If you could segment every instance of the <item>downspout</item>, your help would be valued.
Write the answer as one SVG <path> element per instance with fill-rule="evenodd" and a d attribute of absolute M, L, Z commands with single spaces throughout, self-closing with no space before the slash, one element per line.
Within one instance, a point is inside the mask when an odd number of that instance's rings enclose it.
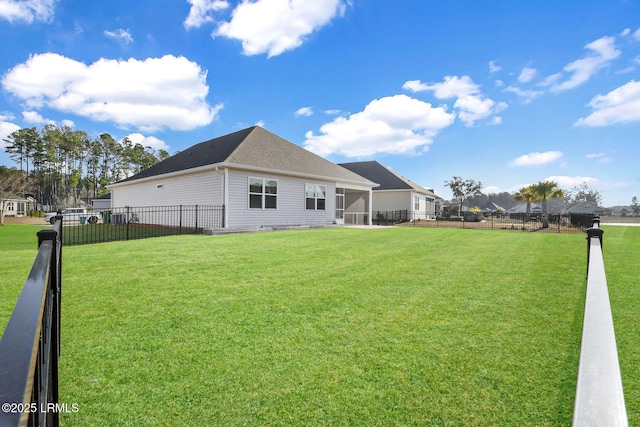
<path fill-rule="evenodd" d="M 223 228 L 228 228 L 228 215 L 229 211 L 228 188 L 228 173 L 229 169 L 225 167 L 224 171 L 223 184 L 223 195 L 224 211 L 223 224 Z"/>
<path fill-rule="evenodd" d="M 222 227 L 227 229 L 228 199 L 228 168 L 224 168 L 222 172 L 220 171 L 218 166 L 215 166 L 214 171 L 222 175 L 222 192 L 223 214 L 223 219 L 222 217 L 223 222 Z"/>
<path fill-rule="evenodd" d="M 372 200 L 372 188 L 369 188 L 369 194 L 368 213 L 368 223 L 367 225 L 371 226 L 372 224 Z"/>

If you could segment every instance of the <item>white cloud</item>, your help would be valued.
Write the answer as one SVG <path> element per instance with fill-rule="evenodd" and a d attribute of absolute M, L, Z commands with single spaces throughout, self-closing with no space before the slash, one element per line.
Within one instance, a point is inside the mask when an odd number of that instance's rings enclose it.
<path fill-rule="evenodd" d="M 2 77 L 2 85 L 5 90 L 24 100 L 27 106 L 33 109 L 45 107 L 90 118 L 96 121 L 112 121 L 123 128 L 134 127 L 144 131 L 153 131 L 167 128 L 175 130 L 189 130 L 211 123 L 223 104 L 210 107 L 205 100 L 209 90 L 206 81 L 206 72 L 196 63 L 185 58 L 168 55 L 158 58 L 119 60 L 101 59 L 89 65 L 52 53 L 31 56 L 25 63 L 19 64 Z"/>
<path fill-rule="evenodd" d="M 313 115 L 313 109 L 310 107 L 301 107 L 294 113 L 297 117 L 301 116 L 305 116 L 308 117 Z"/>
<path fill-rule="evenodd" d="M 61 125 L 64 126 L 71 128 L 75 128 L 75 126 L 76 126 L 74 121 L 66 119 L 65 119 L 61 121 Z"/>
<path fill-rule="evenodd" d="M 578 119 L 575 124 L 577 126 L 600 127 L 621 123 L 626 123 L 640 121 L 640 83 L 633 80 L 618 88 L 617 88 L 605 95 L 599 95 L 593 98 L 588 105 L 595 111 L 586 117 Z"/>
<path fill-rule="evenodd" d="M 339 115 L 343 113 L 342 110 L 336 109 L 328 109 L 330 110 L 325 110 L 324 113 L 328 115 Z"/>
<path fill-rule="evenodd" d="M 501 67 L 496 64 L 495 61 L 490 61 L 489 64 L 489 71 L 490 73 L 494 73 L 500 71 L 501 69 Z"/>
<path fill-rule="evenodd" d="M 536 152 L 523 155 L 509 162 L 509 165 L 513 167 L 526 166 L 535 166 L 542 165 L 554 162 L 561 158 L 563 154 L 559 151 L 549 151 L 547 152 Z"/>
<path fill-rule="evenodd" d="M 428 145 L 432 143 L 432 138 L 441 130 L 451 125 L 454 120 L 454 115 L 448 112 L 442 107 L 434 107 L 430 104 L 404 95 L 395 95 L 371 101 L 362 111 L 346 117 L 339 117 L 332 121 L 321 126 L 319 136 L 310 131 L 306 135 L 305 148 L 319 155 L 341 154 L 350 157 L 370 156 L 378 153 L 401 154 L 414 154 L 428 150 Z"/>
<path fill-rule="evenodd" d="M 110 38 L 112 38 L 127 45 L 130 43 L 133 43 L 133 39 L 131 35 L 129 30 L 119 29 L 118 29 L 114 31 L 104 31 L 104 35 Z"/>
<path fill-rule="evenodd" d="M 598 160 L 599 163 L 605 164 L 612 163 L 614 160 L 610 157 L 606 156 L 605 153 L 600 152 L 602 153 L 591 153 L 586 155 L 585 157 L 590 160 Z"/>
<path fill-rule="evenodd" d="M 243 52 L 246 56 L 267 53 L 269 57 L 276 56 L 286 51 L 291 50 L 301 45 L 305 38 L 318 29 L 326 25 L 337 15 L 343 16 L 346 6 L 343 0 L 259 0 L 255 1 L 243 1 L 233 10 L 230 22 L 223 22 L 212 35 L 236 39 L 242 42 Z"/>
<path fill-rule="evenodd" d="M 591 52 L 584 57 L 569 64 L 564 67 L 564 71 L 571 74 L 567 79 L 559 83 L 555 83 L 551 85 L 552 92 L 558 92 L 572 89 L 581 85 L 590 79 L 596 72 L 605 67 L 613 60 L 617 58 L 622 52 L 615 47 L 615 38 L 606 36 L 589 43 L 584 48 Z"/>
<path fill-rule="evenodd" d="M 524 90 L 514 86 L 509 86 L 504 89 L 505 92 L 509 92 L 514 93 L 523 99 L 523 103 L 528 103 L 537 97 L 543 95 L 544 93 L 543 91 L 529 90 Z"/>
<path fill-rule="evenodd" d="M 7 144 L 4 140 L 8 138 L 10 134 L 21 129 L 21 127 L 15 124 L 10 122 L 4 121 L 4 117 L 0 116 L 0 148 L 3 148 L 7 146 Z"/>
<path fill-rule="evenodd" d="M 518 77 L 518 81 L 522 83 L 526 83 L 531 81 L 536 75 L 538 71 L 534 68 L 526 67 L 524 67 Z"/>
<path fill-rule="evenodd" d="M 490 99 L 483 96 L 479 85 L 475 84 L 469 76 L 446 76 L 443 82 L 429 85 L 415 80 L 406 82 L 402 87 L 414 92 L 423 91 L 433 91 L 436 98 L 442 99 L 457 98 L 453 106 L 458 112 L 458 116 L 465 126 L 473 126 L 476 121 L 482 120 L 500 112 L 507 108 L 507 104 L 502 102 L 497 103 Z M 495 124 L 501 120 L 495 118 L 490 122 Z"/>
<path fill-rule="evenodd" d="M 640 29 L 636 30 L 633 34 L 633 38 L 638 41 L 640 41 Z"/>
<path fill-rule="evenodd" d="M 28 123 L 39 124 L 56 124 L 55 120 L 46 119 L 37 112 L 35 111 L 24 111 L 23 113 L 22 111 L 23 120 Z"/>
<path fill-rule="evenodd" d="M 138 144 L 142 145 L 144 147 L 150 147 L 155 150 L 168 150 L 169 146 L 164 141 L 152 136 L 146 136 L 140 133 L 132 133 L 126 136 L 133 144 L 133 145 Z"/>
<path fill-rule="evenodd" d="M 48 23 L 52 21 L 54 14 L 54 7 L 56 0 L 0 0 L 0 17 L 7 20 L 12 23 L 19 22 L 32 23 L 34 20 Z"/>
<path fill-rule="evenodd" d="M 405 82 L 402 87 L 403 89 L 408 90 L 415 93 L 416 92 L 425 91 L 429 89 L 429 86 L 423 83 L 418 80 L 412 80 Z"/>
<path fill-rule="evenodd" d="M 550 176 L 542 181 L 549 181 L 556 182 L 560 188 L 569 189 L 583 184 L 584 183 L 591 187 L 597 187 L 601 182 L 597 178 L 589 177 L 576 176 L 572 177 L 568 176 Z"/>
<path fill-rule="evenodd" d="M 537 86 L 543 87 L 547 87 L 555 85 L 562 77 L 562 73 L 556 73 L 546 77 L 544 80 L 537 84 Z"/>
<path fill-rule="evenodd" d="M 215 21 L 211 13 L 214 12 L 226 9 L 229 7 L 229 3 L 224 0 L 186 0 L 191 5 L 189 13 L 184 22 L 184 27 L 187 29 L 194 28 L 198 28 L 205 23 Z"/>

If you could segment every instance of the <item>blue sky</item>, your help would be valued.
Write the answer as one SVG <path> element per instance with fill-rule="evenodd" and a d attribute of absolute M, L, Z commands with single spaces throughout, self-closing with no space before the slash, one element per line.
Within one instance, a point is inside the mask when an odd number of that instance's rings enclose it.
<path fill-rule="evenodd" d="M 484 192 L 514 191 L 531 183 L 551 178 L 567 189 L 585 182 L 602 194 L 605 206 L 628 205 L 640 191 L 640 1 L 625 0 L 537 1 L 317 0 L 121 0 L 99 1 L 71 0 L 0 0 L 0 140 L 16 129 L 53 123 L 85 130 L 93 137 L 105 132 L 173 153 L 196 143 L 257 124 L 332 161 L 377 160 L 447 199 L 452 195 L 443 182 L 455 175 L 483 182 Z M 12 165 L 6 154 L 1 153 L 0 164 Z"/>

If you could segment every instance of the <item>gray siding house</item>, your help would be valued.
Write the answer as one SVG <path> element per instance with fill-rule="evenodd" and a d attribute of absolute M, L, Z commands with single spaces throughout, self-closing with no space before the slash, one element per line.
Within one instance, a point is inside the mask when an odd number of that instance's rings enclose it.
<path fill-rule="evenodd" d="M 336 223 L 371 224 L 372 188 L 378 184 L 312 153 L 258 126 L 249 128 L 197 144 L 137 174 L 110 186 L 112 207 L 132 207 L 182 205 L 225 205 L 224 228 L 256 226 L 299 225 L 316 225 Z"/>
<path fill-rule="evenodd" d="M 439 212 L 442 199 L 431 190 L 412 181 L 376 161 L 365 161 L 361 162 L 343 163 L 339 166 L 342 166 L 380 185 L 373 189 L 373 211 L 397 211 L 404 210 L 408 211 L 409 220 L 434 219 Z"/>

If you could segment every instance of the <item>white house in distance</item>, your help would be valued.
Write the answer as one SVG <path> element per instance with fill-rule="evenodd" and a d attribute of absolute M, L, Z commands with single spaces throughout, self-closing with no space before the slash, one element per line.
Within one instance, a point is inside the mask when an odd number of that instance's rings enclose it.
<path fill-rule="evenodd" d="M 364 161 L 362 162 L 342 163 L 340 165 L 366 178 L 379 184 L 379 186 L 373 189 L 373 206 L 374 216 L 377 212 L 408 211 L 408 220 L 434 219 L 439 212 L 441 200 L 432 190 L 419 185 L 376 161 Z"/>
<path fill-rule="evenodd" d="M 29 206 L 29 200 L 18 196 L 10 196 L 1 200 L 0 205 L 4 208 L 3 216 L 23 217 L 26 216 Z"/>
<path fill-rule="evenodd" d="M 372 190 L 377 184 L 353 172 L 312 153 L 258 126 L 255 126 L 194 145 L 137 174 L 110 186 L 112 208 L 180 205 L 225 206 L 224 228 L 289 225 L 319 225 L 337 223 L 371 224 Z"/>

